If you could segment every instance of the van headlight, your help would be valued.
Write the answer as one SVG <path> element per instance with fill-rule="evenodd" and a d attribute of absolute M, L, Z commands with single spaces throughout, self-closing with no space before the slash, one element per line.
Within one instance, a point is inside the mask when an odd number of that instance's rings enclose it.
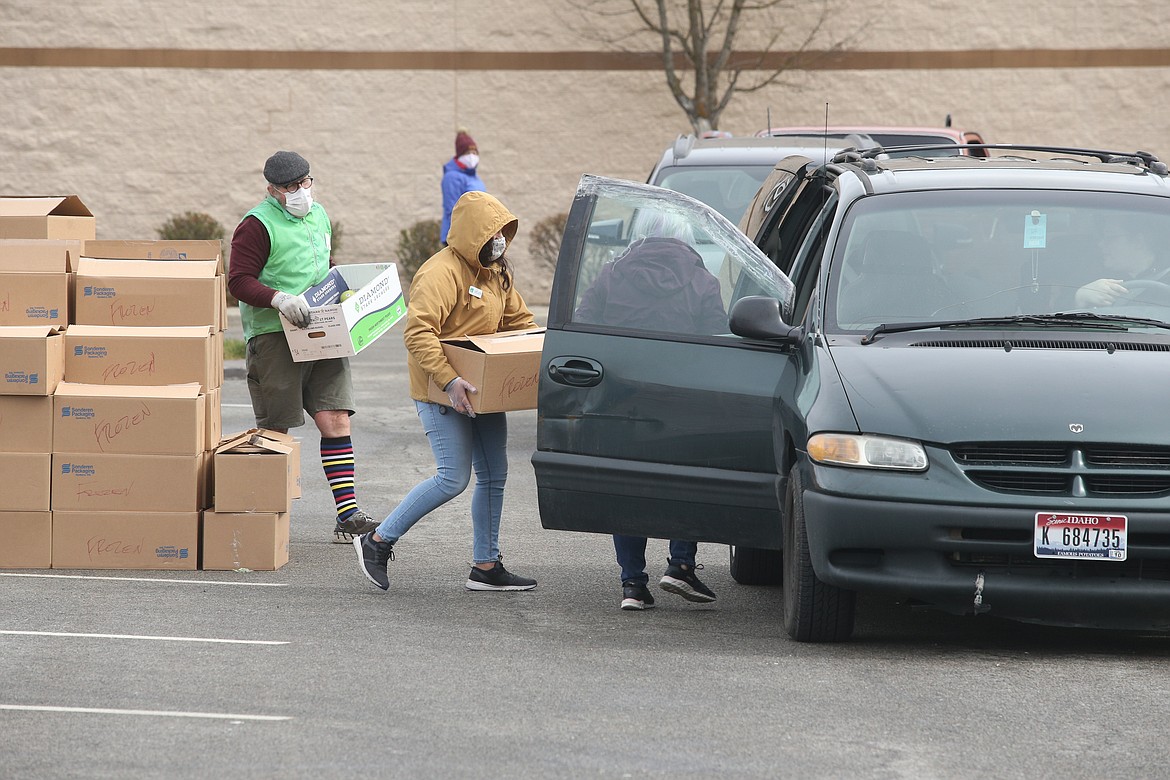
<path fill-rule="evenodd" d="M 809 438 L 807 449 L 810 458 L 816 463 L 864 468 L 887 469 L 913 471 L 924 471 L 929 467 L 925 450 L 919 442 L 882 436 L 835 433 L 820 433 Z"/>

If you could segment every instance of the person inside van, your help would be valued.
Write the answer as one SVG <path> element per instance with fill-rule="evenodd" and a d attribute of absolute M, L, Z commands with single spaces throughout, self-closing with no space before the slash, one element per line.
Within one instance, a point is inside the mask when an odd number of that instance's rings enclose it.
<path fill-rule="evenodd" d="M 575 313 L 574 321 L 676 333 L 713 334 L 727 330 L 727 319 L 717 279 L 707 270 L 694 246 L 694 236 L 689 222 L 676 215 L 644 208 L 635 215 L 631 228 L 631 242 L 624 253 L 603 268 L 595 282 L 586 290 Z M 648 538 L 614 534 L 613 539 L 621 577 L 623 596 L 620 606 L 622 610 L 642 610 L 654 607 L 655 601 L 648 587 L 645 558 Z M 691 602 L 714 602 L 717 595 L 696 576 L 697 543 L 683 540 L 670 540 L 666 570 L 658 586 Z"/>
<path fill-rule="evenodd" d="M 1080 287 L 1075 294 L 1076 305 L 1080 307 L 1101 307 L 1113 305 L 1119 300 L 1137 293 L 1125 287 L 1126 280 L 1160 280 L 1166 273 L 1167 268 L 1155 250 L 1155 242 L 1149 230 L 1133 219 L 1119 219 L 1103 228 L 1099 241 L 1102 263 L 1109 277 L 1099 278 Z"/>

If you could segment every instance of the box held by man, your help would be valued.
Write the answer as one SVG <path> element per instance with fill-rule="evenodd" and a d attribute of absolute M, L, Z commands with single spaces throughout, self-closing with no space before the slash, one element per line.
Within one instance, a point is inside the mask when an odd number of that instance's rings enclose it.
<path fill-rule="evenodd" d="M 339 302 L 310 309 L 310 322 L 306 328 L 297 328 L 281 316 L 282 325 L 294 362 L 354 356 L 374 342 L 405 316 L 406 308 L 395 264 L 356 264 L 336 267 L 346 284 L 354 294 Z"/>

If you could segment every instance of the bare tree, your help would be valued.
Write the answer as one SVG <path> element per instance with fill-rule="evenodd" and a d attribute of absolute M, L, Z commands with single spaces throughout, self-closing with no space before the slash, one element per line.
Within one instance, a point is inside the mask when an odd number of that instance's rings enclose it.
<path fill-rule="evenodd" d="M 574 5 L 585 14 L 606 19 L 600 30 L 595 28 L 590 35 L 616 48 L 629 49 L 629 41 L 643 39 L 652 34 L 657 40 L 667 84 L 676 102 L 684 110 L 696 134 L 717 129 L 722 112 L 736 94 L 754 92 L 779 81 L 785 72 L 812 59 L 811 44 L 821 38 L 829 16 L 829 0 L 574 0 Z M 763 47 L 749 51 L 735 50 L 737 39 L 746 26 L 763 33 Z M 799 18 L 803 32 L 794 34 L 779 19 L 784 16 Z M 841 49 L 844 41 L 838 41 L 819 51 L 821 55 Z M 792 41 L 789 49 L 778 50 L 781 40 Z"/>

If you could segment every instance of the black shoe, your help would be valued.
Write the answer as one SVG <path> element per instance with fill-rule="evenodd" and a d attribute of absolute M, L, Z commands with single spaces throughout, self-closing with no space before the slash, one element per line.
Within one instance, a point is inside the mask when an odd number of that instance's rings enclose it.
<path fill-rule="evenodd" d="M 357 536 L 376 530 L 380 523 L 369 516 L 359 508 L 344 521 L 337 521 L 332 542 L 339 544 L 348 544 L 353 542 Z"/>
<path fill-rule="evenodd" d="M 372 531 L 354 538 L 352 543 L 357 553 L 359 568 L 368 580 L 384 591 L 388 590 L 389 584 L 387 567 L 389 561 L 394 559 L 393 548 L 393 543 L 386 541 L 374 541 Z"/>
<path fill-rule="evenodd" d="M 654 608 L 655 602 L 652 594 L 645 583 L 633 581 L 625 581 L 623 585 L 623 598 L 620 608 L 624 610 L 641 610 Z"/>
<path fill-rule="evenodd" d="M 507 571 L 501 562 L 497 561 L 492 569 L 484 570 L 472 566 L 466 585 L 467 590 L 482 591 L 521 591 L 534 589 L 537 584 L 536 580 L 519 576 Z"/>
<path fill-rule="evenodd" d="M 692 567 L 684 565 L 669 565 L 659 584 L 663 590 L 682 596 L 686 600 L 694 602 L 712 602 L 716 600 L 716 594 L 699 580 L 695 573 L 696 569 L 702 568 L 702 565 Z"/>

